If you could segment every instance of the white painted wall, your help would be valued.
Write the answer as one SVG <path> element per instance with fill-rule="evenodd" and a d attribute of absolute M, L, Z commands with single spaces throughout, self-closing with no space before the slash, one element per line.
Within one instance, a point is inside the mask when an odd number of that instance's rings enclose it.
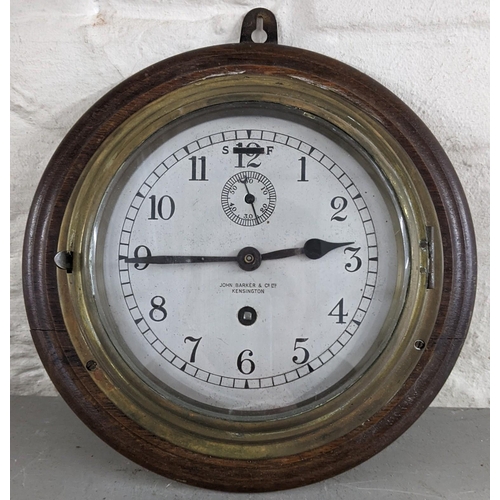
<path fill-rule="evenodd" d="M 14 394 L 56 395 L 55 391 L 43 369 L 32 344 L 23 304 L 20 272 L 22 239 L 28 210 L 40 176 L 56 147 L 73 124 L 97 99 L 121 81 L 140 69 L 169 56 L 207 45 L 237 42 L 244 13 L 259 5 L 271 9 L 278 18 L 280 43 L 317 51 L 341 60 L 372 76 L 398 95 L 419 115 L 438 138 L 455 166 L 467 193 L 476 227 L 479 257 L 478 299 L 469 336 L 460 359 L 447 383 L 435 401 L 434 406 L 489 407 L 489 5 L 487 0 L 350 0 L 273 0 L 252 1 L 248 0 L 17 0 L 11 3 L 11 291 L 11 389 Z"/>

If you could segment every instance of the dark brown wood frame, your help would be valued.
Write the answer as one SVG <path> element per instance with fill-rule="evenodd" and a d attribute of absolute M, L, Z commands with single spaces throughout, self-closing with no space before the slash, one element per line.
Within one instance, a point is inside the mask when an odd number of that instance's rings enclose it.
<path fill-rule="evenodd" d="M 176 56 L 144 69 L 119 85 L 97 102 L 71 129 L 53 156 L 41 180 L 29 215 L 25 238 L 23 269 L 25 301 L 33 340 L 47 372 L 64 399 L 85 424 L 117 451 L 146 468 L 176 480 L 211 489 L 252 492 L 292 488 L 327 478 L 352 468 L 380 451 L 402 434 L 425 410 L 440 390 L 456 362 L 466 336 L 472 313 L 476 284 L 476 254 L 473 227 L 465 196 L 455 171 L 436 139 L 415 114 L 391 92 L 367 76 L 342 63 L 318 54 L 275 44 L 255 44 L 247 42 L 201 49 Z M 380 123 L 401 145 L 417 167 L 428 189 L 436 210 L 441 229 L 444 254 L 444 286 L 438 318 L 430 339 L 417 366 L 389 403 L 363 425 L 327 445 L 296 456 L 253 461 L 222 459 L 193 453 L 164 441 L 141 427 L 121 412 L 96 386 L 78 357 L 67 333 L 59 301 L 54 257 L 65 208 L 81 173 L 93 155 L 112 131 L 145 105 L 188 83 L 215 74 L 229 74 L 243 71 L 249 74 L 263 74 L 275 76 L 293 76 L 310 80 L 341 95 Z"/>

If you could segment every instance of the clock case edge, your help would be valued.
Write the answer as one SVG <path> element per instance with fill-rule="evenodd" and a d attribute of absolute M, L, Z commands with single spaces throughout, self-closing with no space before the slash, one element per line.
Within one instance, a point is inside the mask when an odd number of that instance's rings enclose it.
<path fill-rule="evenodd" d="M 27 314 L 34 343 L 51 380 L 71 408 L 97 435 L 122 454 L 153 471 L 177 480 L 208 488 L 231 491 L 263 491 L 285 489 L 311 483 L 342 472 L 373 456 L 401 435 L 427 408 L 444 384 L 458 357 L 466 337 L 474 305 L 477 269 L 475 239 L 470 211 L 459 179 L 443 149 L 423 122 L 396 96 L 377 82 L 353 68 L 331 58 L 297 48 L 267 44 L 240 43 L 195 50 L 159 62 L 137 73 L 110 91 L 85 113 L 68 133 L 54 154 L 41 179 L 28 217 L 23 254 L 23 284 Z M 363 426 L 350 432 L 337 442 L 298 456 L 256 461 L 218 459 L 195 454 L 169 444 L 141 428 L 121 412 L 100 392 L 76 354 L 66 330 L 59 302 L 56 271 L 53 260 L 66 204 L 85 166 L 100 145 L 116 127 L 146 104 L 184 84 L 195 80 L 239 71 L 308 78 L 313 84 L 331 89 L 361 108 L 390 132 L 412 158 L 428 188 L 441 226 L 444 252 L 444 278 L 442 303 L 434 331 L 416 368 L 388 405 Z"/>

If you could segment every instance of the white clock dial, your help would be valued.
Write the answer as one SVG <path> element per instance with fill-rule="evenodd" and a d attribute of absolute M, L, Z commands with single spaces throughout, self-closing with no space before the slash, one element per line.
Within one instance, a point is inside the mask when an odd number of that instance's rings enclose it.
<path fill-rule="evenodd" d="M 393 332 L 403 302 L 408 278 L 406 234 L 400 211 L 388 183 L 370 158 L 348 136 L 318 120 L 279 106 L 265 108 L 248 104 L 224 111 L 216 108 L 161 129 L 126 161 L 110 186 L 99 211 L 92 249 L 93 261 L 92 276 L 100 314 L 113 344 L 142 380 L 161 394 L 202 410 L 263 417 L 314 405 L 353 383 L 376 358 Z M 335 244 L 332 250 L 319 249 L 319 259 L 304 253 L 304 245 L 312 238 Z"/>

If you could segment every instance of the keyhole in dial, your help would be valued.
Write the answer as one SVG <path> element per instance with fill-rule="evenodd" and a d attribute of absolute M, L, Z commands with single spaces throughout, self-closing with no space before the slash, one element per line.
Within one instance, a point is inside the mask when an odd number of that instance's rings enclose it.
<path fill-rule="evenodd" d="M 254 324 L 257 318 L 257 314 L 254 308 L 253 308 L 249 306 L 246 306 L 241 308 L 238 312 L 238 318 L 241 324 L 247 326 Z"/>
<path fill-rule="evenodd" d="M 264 22 L 262 17 L 258 16 L 256 20 L 256 29 L 252 32 L 251 37 L 252 41 L 255 43 L 265 43 L 268 37 L 267 33 L 266 32 L 263 28 L 263 26 Z"/>

